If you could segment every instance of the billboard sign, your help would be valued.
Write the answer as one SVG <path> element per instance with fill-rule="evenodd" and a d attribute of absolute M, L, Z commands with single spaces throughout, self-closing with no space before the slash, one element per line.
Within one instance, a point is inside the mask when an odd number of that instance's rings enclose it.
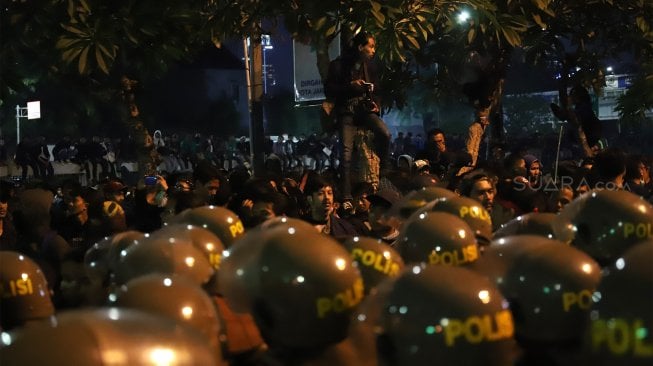
<path fill-rule="evenodd" d="M 40 101 L 33 101 L 31 102 L 27 102 L 27 116 L 28 120 L 35 119 L 40 119 L 41 115 L 40 106 Z"/>
<path fill-rule="evenodd" d="M 310 46 L 293 40 L 294 85 L 295 102 L 303 102 L 320 101 L 325 99 L 323 83 L 317 65 L 317 56 L 315 50 Z M 336 37 L 329 46 L 329 57 L 331 61 L 340 55 L 340 37 Z"/>

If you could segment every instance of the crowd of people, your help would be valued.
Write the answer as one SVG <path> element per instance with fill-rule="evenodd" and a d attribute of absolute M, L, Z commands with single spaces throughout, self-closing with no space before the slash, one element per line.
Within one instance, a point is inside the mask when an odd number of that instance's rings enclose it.
<path fill-rule="evenodd" d="M 392 138 L 373 95 L 373 71 L 368 63 L 375 53 L 374 37 L 361 31 L 346 54 L 331 63 L 325 110 L 339 126 L 338 135 L 267 137 L 265 145 L 265 171 L 252 173 L 248 139 L 154 133 L 149 156 L 158 157 L 158 168 L 135 178 L 120 163 L 137 159 L 133 140 L 65 138 L 52 149 L 53 161 L 74 162 L 84 167 L 85 185 L 76 177 L 51 180 L 52 170 L 38 161 L 48 150 L 43 138 L 23 139 L 16 150 L 16 163 L 23 168 L 22 181 L 2 180 L 0 198 L 0 362 L 9 364 L 298 365 L 530 365 L 644 365 L 653 362 L 653 189 L 651 157 L 606 146 L 599 130 L 582 115 L 553 109 L 554 114 L 577 125 L 580 145 L 564 154 L 537 145 L 485 143 L 492 105 L 478 107 L 465 139 L 452 138 L 439 128 Z M 38 179 L 27 180 L 27 166 Z"/>
<path fill-rule="evenodd" d="M 120 178 L 119 170 L 84 186 L 75 176 L 53 184 L 54 180 L 3 181 L 0 199 L 0 247 L 3 253 L 16 253 L 33 261 L 42 275 L 52 309 L 51 316 L 64 311 L 110 306 L 109 298 L 120 288 L 114 277 L 127 270 L 121 258 L 111 259 L 112 246 L 118 246 L 128 260 L 131 246 L 167 229 L 166 237 L 176 237 L 182 234 L 169 228 L 180 222 L 208 228 L 225 247 L 255 246 L 247 235 L 260 235 L 280 224 L 279 219 L 287 220 L 306 237 L 301 246 L 330 245 L 326 237 L 343 246 L 354 238 L 367 238 L 382 246 L 374 250 L 381 254 L 395 249 L 399 258 L 394 261 L 457 264 L 471 262 L 494 246 L 495 235 L 527 215 L 551 215 L 560 218 L 566 206 L 581 199 L 586 192 L 622 192 L 641 201 L 629 209 L 643 212 L 629 234 L 650 240 L 653 215 L 649 206 L 640 206 L 653 199 L 653 183 L 650 178 L 651 159 L 612 148 L 596 151 L 595 156 L 563 161 L 556 166 L 545 164 L 527 148 L 493 151 L 487 160 L 480 153 L 474 166 L 464 146 L 458 152 L 449 147 L 445 131 L 434 129 L 426 132 L 423 145 L 403 144 L 406 138 L 393 140 L 391 167 L 377 183 L 362 181 L 352 182 L 351 207 L 343 206 L 345 198 L 339 188 L 338 162 L 325 164 L 327 168 L 305 165 L 302 160 L 282 148 L 290 141 L 297 144 L 302 140 L 280 135 L 276 142 L 270 139 L 264 174 L 253 176 L 243 151 L 243 161 L 229 169 L 220 158 L 213 159 L 207 154 L 193 156 L 187 169 L 162 170 L 153 176 L 140 177 L 133 185 Z M 326 357 L 321 352 L 344 339 L 353 342 L 345 333 L 311 351 L 295 345 L 286 346 L 277 338 L 275 325 L 265 323 L 265 317 L 276 313 L 259 314 L 256 306 L 243 315 L 227 289 L 240 284 L 227 283 L 210 294 L 218 299 L 217 309 L 234 343 L 220 341 L 222 358 L 236 364 L 297 364 L 286 347 L 308 353 L 301 356 L 311 360 Z M 438 256 L 436 252 L 414 254 L 427 241 L 451 234 L 452 230 L 473 236 L 476 249 L 471 252 L 466 241 L 459 257 Z M 3 305 L 12 295 L 3 295 L 2 330 L 20 329 L 35 319 L 21 319 L 17 315 L 30 312 Z M 343 315 L 357 308 L 357 295 L 348 294 L 351 303 L 318 306 L 318 310 L 328 314 L 335 305 Z M 170 274 L 181 269 L 163 269 L 138 256 L 131 265 Z M 203 213 L 205 222 L 190 219 L 187 213 L 207 208 L 225 210 Z M 610 266 L 616 259 L 597 256 L 592 259 L 600 266 Z M 76 161 L 79 156 L 56 151 L 57 159 Z M 420 225 L 415 212 L 428 216 L 432 215 L 428 225 Z M 93 277 L 97 265 L 106 272 L 100 281 Z M 353 258 L 372 251 L 359 248 L 351 252 Z M 323 256 L 320 249 L 307 249 L 307 256 Z M 229 268 L 223 265 L 210 270 L 222 275 Z M 366 364 L 359 359 L 347 363 L 337 358 L 336 364 Z M 214 228 L 216 221 L 230 223 L 227 228 Z M 13 268 L 6 258 L 0 267 Z M 159 142 L 156 148 L 165 155 L 164 145 Z M 106 314 L 97 311 L 94 316 L 106 319 Z M 533 361 L 527 357 L 520 362 L 525 365 Z M 91 142 L 100 144 L 101 139 L 92 137 Z M 442 246 L 450 239 L 437 239 Z M 201 282 L 206 287 L 211 282 L 205 278 Z M 173 154 L 180 164 L 185 160 Z M 3 281 L 3 292 L 10 286 Z M 405 246 L 414 240 L 414 248 Z M 152 263 L 158 263 L 164 259 L 152 259 Z M 234 289 L 241 296 L 243 290 Z"/>
<path fill-rule="evenodd" d="M 9 149 L 0 138 L 0 166 L 7 166 L 12 161 L 17 170 L 13 171 L 14 179 L 26 182 L 32 179 L 41 180 L 52 178 L 57 172 L 52 165 L 59 164 L 70 164 L 79 165 L 84 185 L 94 185 L 108 177 L 120 177 L 134 169 L 128 165 L 137 160 L 135 144 L 130 137 L 116 138 L 97 136 L 73 138 L 67 136 L 55 141 L 48 141 L 42 136 L 33 137 L 28 136 L 14 149 Z M 239 137 L 203 136 L 198 133 L 190 134 L 171 133 L 168 137 L 160 129 L 153 132 L 153 142 L 161 160 L 158 170 L 167 174 L 190 172 L 199 160 L 208 160 L 221 169 L 229 171 L 239 166 L 250 167 L 250 150 L 249 139 L 243 136 Z M 312 169 L 319 171 L 340 166 L 341 154 L 338 146 L 340 142 L 338 135 L 329 133 L 305 135 L 301 134 L 295 135 L 284 133 L 277 136 L 266 136 L 264 150 L 265 156 L 279 161 L 284 172 L 289 172 L 293 170 Z M 390 150 L 393 160 L 402 155 L 407 155 L 414 159 L 417 152 L 424 148 L 424 140 L 420 134 L 413 136 L 411 132 L 405 133 L 400 131 L 390 144 Z"/>

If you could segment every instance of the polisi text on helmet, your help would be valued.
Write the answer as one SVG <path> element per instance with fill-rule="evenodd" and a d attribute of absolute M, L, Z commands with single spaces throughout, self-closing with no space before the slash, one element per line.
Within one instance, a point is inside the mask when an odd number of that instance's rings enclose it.
<path fill-rule="evenodd" d="M 317 299 L 317 312 L 318 318 L 324 318 L 328 313 L 333 312 L 340 313 L 346 310 L 354 307 L 363 299 L 364 293 L 364 287 L 362 278 L 357 278 L 351 287 L 337 294 L 331 298 L 327 297 L 321 297 Z"/>
<path fill-rule="evenodd" d="M 653 344 L 650 336 L 646 336 L 647 327 L 643 320 L 639 319 L 634 319 L 613 318 L 609 319 L 601 319 L 593 320 L 591 324 L 591 341 L 593 350 L 597 351 L 605 347 L 611 354 L 625 356 L 629 354 L 638 357 L 653 357 Z"/>
<path fill-rule="evenodd" d="M 429 264 L 460 265 L 472 262 L 478 259 L 479 256 L 477 244 L 472 244 L 459 249 L 460 250 L 446 251 L 432 251 L 429 256 Z"/>
<path fill-rule="evenodd" d="M 572 306 L 576 305 L 581 309 L 586 310 L 590 308 L 592 300 L 592 293 L 589 289 L 585 289 L 578 292 L 564 292 L 562 298 L 564 312 L 569 312 L 572 308 Z"/>
<path fill-rule="evenodd" d="M 514 332 L 514 326 L 512 316 L 509 310 L 502 310 L 493 314 L 488 314 L 476 316 L 471 316 L 465 319 L 447 319 L 444 329 L 445 343 L 448 347 L 453 347 L 459 338 L 463 339 L 471 344 L 478 344 L 485 341 L 488 342 L 495 341 L 512 337 Z"/>
<path fill-rule="evenodd" d="M 382 253 L 378 253 L 371 250 L 365 250 L 361 248 L 353 248 L 351 252 L 352 259 L 367 267 L 371 267 L 380 272 L 390 276 L 396 276 L 400 269 L 400 264 L 387 257 Z"/>

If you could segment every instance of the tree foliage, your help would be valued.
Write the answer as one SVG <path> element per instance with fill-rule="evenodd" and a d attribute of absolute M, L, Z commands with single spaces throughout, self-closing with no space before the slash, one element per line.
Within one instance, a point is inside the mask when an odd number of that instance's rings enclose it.
<path fill-rule="evenodd" d="M 329 63 L 327 48 L 333 37 L 341 36 L 344 42 L 363 28 L 377 36 L 378 60 L 382 62 L 386 107 L 403 107 L 418 94 L 423 96 L 420 103 L 424 109 L 444 95 L 459 94 L 476 106 L 500 101 L 506 72 L 515 48 L 520 47 L 528 51 L 523 61 L 557 68 L 563 77 L 563 86 L 578 83 L 600 89 L 603 82 L 603 64 L 606 59 L 631 54 L 639 67 L 632 89 L 620 103 L 623 116 L 637 117 L 652 106 L 653 60 L 653 2 L 644 0 L 459 0 L 344 0 L 322 1 L 280 0 L 205 0 L 201 1 L 151 0 L 104 1 L 100 0 L 42 0 L 37 2 L 2 0 L 2 24 L 3 46 L 0 52 L 1 81 L 0 102 L 7 104 L 12 97 L 33 93 L 47 83 L 76 91 L 82 105 L 121 102 L 120 81 L 124 75 L 136 79 L 141 87 L 147 87 L 149 81 L 159 78 L 176 62 L 193 57 L 198 50 L 212 44 L 218 46 L 228 38 L 274 33 L 277 25 L 282 21 L 295 39 L 315 47 L 318 55 L 318 66 L 324 78 Z M 469 12 L 469 18 L 461 22 L 459 16 L 462 11 Z M 84 108 L 89 114 L 98 108 Z"/>
<path fill-rule="evenodd" d="M 635 85 L 620 102 L 619 110 L 622 116 L 643 115 L 643 111 L 653 107 L 653 90 L 651 83 L 645 80 L 653 80 L 653 66 L 651 61 L 653 53 L 653 30 L 650 23 L 653 18 L 653 2 L 637 0 L 571 0 L 562 2 L 551 2 L 552 12 L 541 18 L 541 30 L 528 33 L 526 40 L 526 62 L 537 64 L 546 64 L 553 68 L 559 76 L 562 103 L 566 100 L 566 89 L 571 86 L 582 85 L 600 95 L 605 84 L 605 71 L 608 64 L 619 60 L 637 64 L 639 68 L 627 71 L 635 73 L 634 80 Z"/>
<path fill-rule="evenodd" d="M 160 1 L 127 1 L 111 2 L 96 0 L 42 0 L 35 4 L 29 1 L 3 1 L 2 12 L 2 22 L 3 46 L 0 60 L 2 71 L 2 82 L 0 88 L 0 104 L 7 105 L 14 101 L 22 101 L 36 96 L 54 100 L 56 96 L 43 94 L 43 90 L 55 88 L 77 100 L 65 120 L 69 123 L 101 118 L 106 122 L 129 121 L 121 97 L 121 79 L 125 76 L 137 80 L 140 86 L 147 86 L 148 82 L 161 77 L 178 61 L 192 58 L 196 51 L 210 42 L 210 37 L 206 36 L 204 27 L 207 15 L 197 3 L 166 0 Z M 116 111 L 121 110 L 117 118 L 106 118 L 98 111 L 105 110 L 111 104 Z"/>

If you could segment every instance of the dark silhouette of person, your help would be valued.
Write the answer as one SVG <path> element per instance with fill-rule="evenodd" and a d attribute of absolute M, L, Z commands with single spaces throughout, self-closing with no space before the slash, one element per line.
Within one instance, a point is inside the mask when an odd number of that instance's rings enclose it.
<path fill-rule="evenodd" d="M 374 89 L 378 87 L 378 81 L 372 61 L 376 50 L 375 38 L 370 34 L 362 31 L 352 38 L 351 44 L 342 55 L 331 62 L 325 86 L 325 92 L 327 99 L 333 101 L 341 139 L 341 186 L 343 199 L 352 201 L 351 186 L 352 153 L 354 145 L 354 138 L 359 127 L 370 129 L 374 134 L 375 151 L 381 160 L 381 173 L 389 168 L 389 148 L 391 135 L 385 123 L 380 117 L 380 101 L 374 93 Z"/>

